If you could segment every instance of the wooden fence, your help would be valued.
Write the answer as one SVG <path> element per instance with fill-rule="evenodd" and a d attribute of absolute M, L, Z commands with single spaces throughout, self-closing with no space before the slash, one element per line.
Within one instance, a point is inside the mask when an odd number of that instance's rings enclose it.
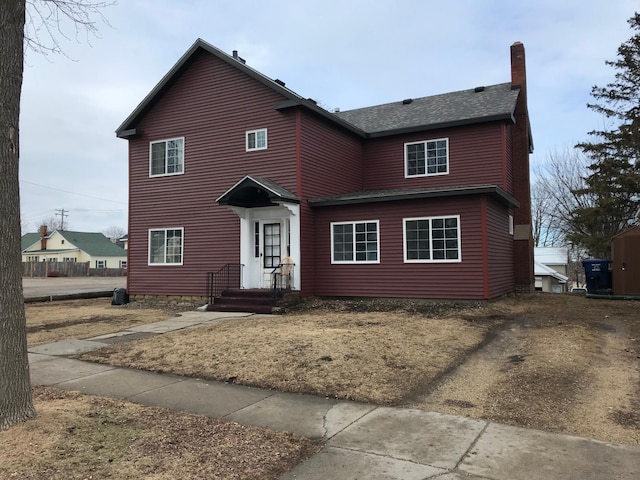
<path fill-rule="evenodd" d="M 85 276 L 100 277 L 114 277 L 126 275 L 126 269 L 118 268 L 90 268 L 90 262 L 47 262 L 23 262 L 23 277 L 81 277 Z"/>

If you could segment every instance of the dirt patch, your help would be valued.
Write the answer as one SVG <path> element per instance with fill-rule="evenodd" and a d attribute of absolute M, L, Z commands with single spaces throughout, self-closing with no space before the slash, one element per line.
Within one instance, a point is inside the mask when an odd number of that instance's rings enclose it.
<path fill-rule="evenodd" d="M 37 419 L 13 426 L 10 430 L 0 432 L 0 478 L 41 479 L 90 479 L 107 478 L 114 479 L 149 478 L 165 480 L 180 478 L 203 479 L 275 479 L 318 450 L 320 445 L 298 436 L 230 423 L 196 415 L 185 414 L 157 408 L 149 408 L 122 401 L 67 392 L 48 387 L 34 387 L 34 400 L 38 415 Z"/>
<path fill-rule="evenodd" d="M 173 333 L 130 343 L 122 343 L 84 354 L 80 358 L 117 365 L 297 392 L 458 414 L 521 426 L 571 434 L 631 445 L 640 445 L 640 430 L 637 413 L 640 409 L 640 306 L 639 302 L 594 300 L 572 295 L 535 295 L 510 297 L 489 303 L 409 302 L 405 305 L 396 300 L 311 301 L 302 305 L 303 310 L 282 316 L 241 318 L 220 325 Z"/>

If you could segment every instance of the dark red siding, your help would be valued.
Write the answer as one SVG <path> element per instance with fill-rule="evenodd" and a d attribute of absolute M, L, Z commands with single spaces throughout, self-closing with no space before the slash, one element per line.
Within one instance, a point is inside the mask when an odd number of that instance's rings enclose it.
<path fill-rule="evenodd" d="M 404 188 L 432 188 L 487 184 L 502 185 L 504 181 L 503 123 L 484 124 L 375 139 L 367 142 L 365 146 L 365 170 L 364 185 L 365 189 Z M 404 143 L 438 138 L 449 138 L 449 174 L 405 178 L 404 163 Z"/>
<path fill-rule="evenodd" d="M 362 141 L 354 136 L 329 126 L 317 118 L 300 112 L 301 191 L 300 196 L 303 200 L 301 207 L 301 266 L 302 278 L 301 292 L 306 295 L 315 294 L 316 236 L 314 212 L 308 205 L 306 200 L 343 193 L 355 192 L 362 189 L 363 166 L 362 153 Z"/>
<path fill-rule="evenodd" d="M 363 296 L 476 299 L 485 298 L 483 246 L 481 239 L 482 229 L 480 196 L 434 199 L 426 201 L 405 201 L 323 208 L 316 208 L 316 242 L 317 248 L 316 271 L 316 294 L 323 296 Z M 462 261 L 458 263 L 404 263 L 403 240 L 403 218 L 437 216 L 460 215 Z M 331 222 L 380 220 L 380 264 L 331 264 Z"/>
<path fill-rule="evenodd" d="M 487 199 L 486 204 L 487 256 L 489 294 L 489 298 L 500 296 L 515 290 L 515 283 L 513 259 L 513 236 L 509 232 L 509 212 L 506 208 L 492 200 Z"/>
<path fill-rule="evenodd" d="M 295 119 L 294 113 L 279 113 L 273 106 L 283 98 L 272 90 L 211 55 L 202 52 L 136 127 L 142 135 L 129 141 L 130 210 L 129 215 L 129 293 L 135 295 L 143 294 L 166 295 L 204 295 L 206 288 L 206 272 L 214 270 L 226 263 L 239 261 L 239 219 L 230 209 L 218 206 L 215 199 L 248 174 L 269 178 L 292 192 L 296 192 Z M 148 266 L 148 229 L 184 227 L 184 266 Z M 185 137 L 185 166 L 183 175 L 149 178 L 149 141 Z M 268 128 L 268 150 L 245 152 L 245 131 L 259 128 Z"/>

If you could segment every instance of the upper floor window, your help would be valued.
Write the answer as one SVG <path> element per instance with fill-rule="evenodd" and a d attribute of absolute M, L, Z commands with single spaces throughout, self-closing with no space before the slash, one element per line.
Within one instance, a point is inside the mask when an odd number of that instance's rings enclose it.
<path fill-rule="evenodd" d="M 410 177 L 434 175 L 448 174 L 448 138 L 440 139 L 416 142 L 405 143 L 405 177 Z"/>
<path fill-rule="evenodd" d="M 267 129 L 258 129 L 260 130 L 246 131 L 246 151 L 251 151 L 258 150 L 267 149 Z"/>
<path fill-rule="evenodd" d="M 183 246 L 184 228 L 173 228 L 171 229 L 158 229 L 149 231 L 149 265 L 182 265 L 183 259 Z"/>
<path fill-rule="evenodd" d="M 182 174 L 184 171 L 184 138 L 170 139 L 152 142 L 150 144 L 150 176 L 160 176 Z"/>
<path fill-rule="evenodd" d="M 332 263 L 379 263 L 379 221 L 336 223 L 331 223 L 332 237 Z"/>
<path fill-rule="evenodd" d="M 460 216 L 454 216 L 450 217 L 435 217 L 413 218 L 404 219 L 404 244 L 405 262 L 461 262 L 460 237 Z"/>

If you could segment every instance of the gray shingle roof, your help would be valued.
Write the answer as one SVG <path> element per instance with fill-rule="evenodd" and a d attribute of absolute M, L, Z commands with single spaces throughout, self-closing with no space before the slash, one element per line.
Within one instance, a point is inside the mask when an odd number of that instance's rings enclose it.
<path fill-rule="evenodd" d="M 338 117 L 352 124 L 372 136 L 376 136 L 443 127 L 498 120 L 513 120 L 513 114 L 520 89 L 512 89 L 510 82 L 496 85 L 420 98 L 334 113 Z"/>
<path fill-rule="evenodd" d="M 302 107 L 363 138 L 398 134 L 407 132 L 498 120 L 513 120 L 513 113 L 519 92 L 518 88 L 512 89 L 510 83 L 489 86 L 478 92 L 474 89 L 414 99 L 406 105 L 402 101 L 341 112 L 332 113 L 319 106 L 312 100 L 303 98 L 280 82 L 273 80 L 199 38 L 118 128 L 115 133 L 122 138 L 130 138 L 140 133 L 136 128 L 139 121 L 191 63 L 200 52 L 207 52 L 229 64 L 280 94 L 283 100 L 274 107 L 278 110 Z"/>
<path fill-rule="evenodd" d="M 383 202 L 390 201 L 407 200 L 468 195 L 491 195 L 502 203 L 512 208 L 521 206 L 519 201 L 510 194 L 498 186 L 494 185 L 475 185 L 469 186 L 434 188 L 404 189 L 392 189 L 370 190 L 361 191 L 309 200 L 310 207 L 320 207 Z"/>

